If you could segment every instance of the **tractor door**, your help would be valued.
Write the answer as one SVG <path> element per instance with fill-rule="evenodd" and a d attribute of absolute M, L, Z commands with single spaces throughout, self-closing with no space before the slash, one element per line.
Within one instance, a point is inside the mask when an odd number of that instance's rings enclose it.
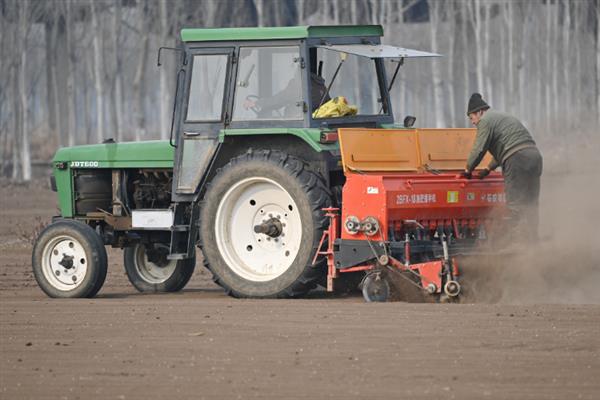
<path fill-rule="evenodd" d="M 219 131 L 224 127 L 228 119 L 227 106 L 229 102 L 229 82 L 231 75 L 233 48 L 207 48 L 203 49 L 190 49 L 191 56 L 182 90 L 182 99 L 178 101 L 180 106 L 179 115 L 180 126 L 175 160 L 173 186 L 173 201 L 189 201 L 194 194 L 217 148 Z"/>

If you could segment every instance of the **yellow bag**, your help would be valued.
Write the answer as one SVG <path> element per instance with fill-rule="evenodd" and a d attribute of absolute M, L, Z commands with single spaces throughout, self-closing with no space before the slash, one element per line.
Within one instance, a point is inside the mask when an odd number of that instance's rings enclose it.
<path fill-rule="evenodd" d="M 313 112 L 312 117 L 315 118 L 327 118 L 340 117 L 348 115 L 356 115 L 358 111 L 357 106 L 349 105 L 345 97 L 339 96 L 330 100 Z"/>

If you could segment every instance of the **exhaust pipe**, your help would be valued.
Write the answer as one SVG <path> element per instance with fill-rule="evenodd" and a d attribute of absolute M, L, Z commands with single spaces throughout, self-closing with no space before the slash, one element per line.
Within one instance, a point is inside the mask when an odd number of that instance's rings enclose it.
<path fill-rule="evenodd" d="M 444 286 L 444 293 L 450 297 L 455 297 L 459 295 L 461 290 L 461 286 L 458 282 L 454 280 L 449 280 Z"/>

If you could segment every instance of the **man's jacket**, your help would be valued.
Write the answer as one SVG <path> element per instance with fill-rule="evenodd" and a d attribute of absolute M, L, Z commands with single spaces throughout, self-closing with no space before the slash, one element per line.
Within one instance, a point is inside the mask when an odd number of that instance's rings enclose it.
<path fill-rule="evenodd" d="M 535 142 L 529 132 L 518 119 L 510 115 L 496 111 L 488 110 L 483 115 L 477 126 L 477 133 L 474 145 L 469 155 L 467 162 L 467 168 L 470 172 L 479 164 L 487 151 L 489 151 L 494 159 L 488 167 L 491 171 L 519 150 L 529 147 L 536 147 Z"/>

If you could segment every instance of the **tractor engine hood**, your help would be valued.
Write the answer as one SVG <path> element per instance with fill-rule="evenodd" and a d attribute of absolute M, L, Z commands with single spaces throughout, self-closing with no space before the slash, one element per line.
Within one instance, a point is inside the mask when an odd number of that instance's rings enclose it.
<path fill-rule="evenodd" d="M 135 167 L 164 168 L 173 168 L 174 148 L 170 145 L 168 141 L 146 141 L 141 142 L 107 143 L 91 145 L 86 145 L 62 148 L 57 151 L 53 160 L 53 164 L 64 163 L 71 168 L 131 168 Z"/>

